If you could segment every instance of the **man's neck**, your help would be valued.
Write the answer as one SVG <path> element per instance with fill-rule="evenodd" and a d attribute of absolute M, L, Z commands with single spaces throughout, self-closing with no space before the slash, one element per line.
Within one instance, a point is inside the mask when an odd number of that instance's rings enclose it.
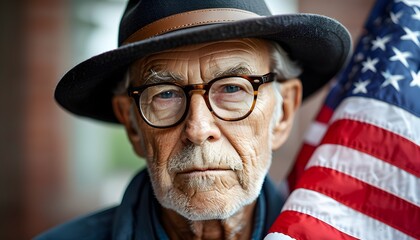
<path fill-rule="evenodd" d="M 162 216 L 161 220 L 164 228 L 167 234 L 170 239 L 192 239 L 196 240 L 207 239 L 229 239 L 233 240 L 246 239 L 250 239 L 252 234 L 255 204 L 255 202 L 240 210 L 234 215 L 226 219 L 220 220 L 214 220 L 192 221 L 185 218 L 175 212 L 175 211 L 162 208 Z"/>

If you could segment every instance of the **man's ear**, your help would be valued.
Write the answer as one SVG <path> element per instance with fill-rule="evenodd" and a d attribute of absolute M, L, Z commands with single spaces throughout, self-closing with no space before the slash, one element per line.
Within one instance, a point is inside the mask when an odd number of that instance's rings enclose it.
<path fill-rule="evenodd" d="M 283 104 L 282 108 L 283 110 L 283 114 L 279 120 L 276 123 L 273 129 L 272 142 L 272 149 L 275 150 L 277 149 L 285 142 L 289 135 L 292 128 L 294 116 L 301 104 L 302 92 L 302 85 L 300 79 L 289 79 L 280 85 L 281 91 L 281 95 L 283 99 Z"/>
<path fill-rule="evenodd" d="M 118 120 L 125 128 L 129 139 L 135 151 L 139 156 L 144 157 L 145 155 L 143 140 L 140 130 L 138 126 L 138 122 L 135 122 L 137 118 L 137 112 L 133 109 L 131 99 L 127 96 L 121 95 L 117 95 L 112 98 L 112 104 L 114 113 Z"/>

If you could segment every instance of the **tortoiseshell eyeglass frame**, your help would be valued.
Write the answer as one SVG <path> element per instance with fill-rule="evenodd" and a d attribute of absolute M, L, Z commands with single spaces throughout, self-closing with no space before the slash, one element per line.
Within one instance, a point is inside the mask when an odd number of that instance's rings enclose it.
<path fill-rule="evenodd" d="M 192 93 L 201 93 L 209 110 L 214 115 L 220 119 L 227 121 L 238 121 L 244 119 L 249 116 L 252 112 L 255 106 L 258 94 L 258 90 L 261 85 L 267 83 L 275 81 L 282 82 L 286 79 L 280 79 L 276 78 L 277 74 L 273 72 L 268 73 L 263 75 L 234 75 L 224 76 L 218 77 L 206 83 L 199 84 L 183 85 L 173 82 L 163 82 L 143 85 L 138 87 L 129 87 L 127 91 L 128 96 L 134 99 L 138 110 L 141 116 L 146 123 L 151 126 L 157 128 L 169 128 L 175 126 L 184 121 L 187 114 L 189 110 Z M 176 86 L 180 88 L 184 91 L 186 98 L 186 107 L 184 112 L 180 119 L 174 123 L 169 125 L 156 125 L 149 121 L 144 115 L 141 109 L 139 100 L 141 95 L 147 88 L 152 87 L 159 85 L 172 85 Z M 236 118 L 225 118 L 218 115 L 213 111 L 210 103 L 208 94 L 211 87 L 216 81 L 223 79 L 230 78 L 233 77 L 239 77 L 248 80 L 251 84 L 253 88 L 254 92 L 254 97 L 252 105 L 249 111 L 244 115 L 240 117 Z"/>

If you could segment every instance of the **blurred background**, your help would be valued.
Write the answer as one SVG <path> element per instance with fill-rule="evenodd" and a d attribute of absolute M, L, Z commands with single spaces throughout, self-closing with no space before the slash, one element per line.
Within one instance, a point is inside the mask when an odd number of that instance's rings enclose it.
<path fill-rule="evenodd" d="M 63 110 L 54 102 L 53 95 L 54 89 L 61 76 L 69 69 L 78 63 L 94 55 L 116 47 L 119 20 L 125 7 L 125 0 L 23 0 L 17 1 L 8 0 L 0 2 L 0 195 L 0 239 L 29 239 L 44 230 L 76 216 L 116 204 L 120 201 L 124 189 L 131 177 L 140 169 L 145 167 L 144 161 L 135 156 L 122 128 L 117 125 L 101 123 L 73 116 Z M 311 12 L 326 15 L 337 19 L 349 29 L 355 42 L 359 35 L 366 17 L 374 0 L 266 0 L 273 13 Z M 273 164 L 270 173 L 276 182 L 280 183 L 290 167 L 302 140 L 307 127 L 317 111 L 328 89 L 328 86 L 306 102 L 298 114 L 292 135 L 287 143 L 275 153 Z"/>

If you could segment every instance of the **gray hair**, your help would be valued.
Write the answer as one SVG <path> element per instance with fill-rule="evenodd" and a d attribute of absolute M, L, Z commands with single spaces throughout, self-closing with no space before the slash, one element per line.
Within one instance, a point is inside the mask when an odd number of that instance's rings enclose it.
<path fill-rule="evenodd" d="M 274 42 L 270 42 L 271 48 L 270 50 L 271 54 L 271 65 L 270 67 L 272 72 L 275 72 L 279 78 L 283 79 L 287 79 L 298 78 L 301 73 L 302 73 L 302 69 L 298 64 L 297 62 L 291 60 L 288 55 L 287 53 L 278 43 Z"/>
<path fill-rule="evenodd" d="M 291 60 L 286 52 L 278 43 L 274 42 L 270 42 L 271 61 L 270 62 L 271 66 L 270 67 L 271 71 L 277 74 L 280 79 L 289 79 L 298 78 L 302 72 L 302 68 L 298 64 L 297 62 Z M 282 103 L 283 99 L 281 95 L 281 82 L 274 82 L 273 84 L 276 91 L 274 91 L 277 103 L 274 112 L 272 119 L 271 125 L 275 124 L 275 122 L 279 120 L 283 113 L 282 108 Z"/>

